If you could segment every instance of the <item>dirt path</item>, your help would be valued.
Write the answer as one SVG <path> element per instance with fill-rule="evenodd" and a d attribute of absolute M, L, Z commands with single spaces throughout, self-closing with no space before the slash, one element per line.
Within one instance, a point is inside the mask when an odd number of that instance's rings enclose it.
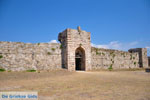
<path fill-rule="evenodd" d="M 41 72 L 40 73 L 34 72 L 0 72 L 0 91 L 38 91 L 39 95 L 39 100 L 150 100 L 150 74 L 143 71 L 117 71 L 111 72 L 107 71 L 93 72 L 70 72 L 66 71 L 61 71 Z"/>

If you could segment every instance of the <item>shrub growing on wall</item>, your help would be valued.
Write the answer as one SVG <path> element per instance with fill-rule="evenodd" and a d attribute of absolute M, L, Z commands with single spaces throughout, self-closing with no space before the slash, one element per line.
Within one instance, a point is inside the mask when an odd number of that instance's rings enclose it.
<path fill-rule="evenodd" d="M 51 55 L 51 52 L 47 52 L 48 55 Z"/>
<path fill-rule="evenodd" d="M 52 51 L 55 51 L 55 48 L 51 48 Z"/>
<path fill-rule="evenodd" d="M 134 62 L 134 65 L 136 65 L 136 62 Z"/>
<path fill-rule="evenodd" d="M 103 56 L 105 56 L 105 53 L 102 52 Z"/>

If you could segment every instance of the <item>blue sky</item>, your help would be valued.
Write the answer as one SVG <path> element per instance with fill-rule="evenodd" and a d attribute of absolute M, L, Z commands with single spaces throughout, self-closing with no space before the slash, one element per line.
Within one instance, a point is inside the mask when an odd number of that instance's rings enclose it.
<path fill-rule="evenodd" d="M 57 40 L 58 33 L 66 29 L 67 28 L 71 28 L 76 29 L 78 25 L 84 30 L 91 32 L 92 45 L 99 47 L 115 49 L 126 50 L 130 48 L 142 47 L 146 47 L 150 49 L 150 0 L 0 0 L 0 41 L 6 41 L 31 43 L 48 42 L 52 40 Z"/>

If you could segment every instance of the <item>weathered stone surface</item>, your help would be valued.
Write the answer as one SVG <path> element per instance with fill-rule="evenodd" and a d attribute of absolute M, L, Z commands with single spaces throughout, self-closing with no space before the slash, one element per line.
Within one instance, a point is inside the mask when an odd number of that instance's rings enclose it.
<path fill-rule="evenodd" d="M 139 55 L 139 67 L 146 68 L 148 67 L 148 63 L 147 50 L 146 48 L 133 48 L 135 49 L 131 49 L 128 51 L 132 53 L 137 52 Z"/>
<path fill-rule="evenodd" d="M 90 32 L 83 31 L 79 26 L 78 29 L 78 30 L 71 29 L 67 29 L 59 34 L 58 39 L 61 43 L 62 47 L 62 59 L 63 57 L 62 65 L 63 67 L 68 69 L 70 71 L 75 71 L 76 69 L 76 51 L 78 48 L 82 49 L 83 53 L 84 52 L 86 53 L 82 55 L 85 56 L 80 60 L 82 60 L 81 64 L 83 69 L 87 70 L 91 70 L 91 47 Z"/>
<path fill-rule="evenodd" d="M 131 53 L 122 51 L 114 50 L 106 49 L 96 48 L 92 47 L 92 69 L 108 69 L 111 65 L 113 69 L 131 68 L 138 68 L 139 66 L 138 61 L 139 63 L 139 58 L 138 53 Z"/>
<path fill-rule="evenodd" d="M 1 68 L 5 68 L 7 70 L 11 70 L 16 71 L 32 69 L 40 70 L 44 70 L 59 69 L 61 68 L 61 58 L 60 51 L 61 53 L 60 44 L 56 43 L 44 43 L 32 44 L 28 43 L 10 42 L 0 42 L 0 54 L 2 57 L 0 59 L 0 66 Z"/>
<path fill-rule="evenodd" d="M 140 68 L 138 67 L 148 68 L 148 62 L 150 67 L 150 56 L 148 59 L 147 54 L 147 49 L 145 48 L 140 48 L 130 49 L 129 52 L 114 50 L 106 49 L 91 47 L 91 39 L 90 32 L 83 31 L 79 26 L 77 30 L 73 29 L 67 29 L 59 34 L 58 39 L 61 43 L 62 44 L 56 43 L 39 43 L 33 44 L 29 43 L 13 42 L 0 42 L 0 68 L 3 68 L 7 70 L 17 71 L 30 70 L 28 69 L 43 70 L 54 70 L 63 68 L 67 68 L 70 71 L 74 71 L 78 69 L 83 70 L 103 69 L 107 69 L 111 67 L 114 69 L 133 68 Z"/>

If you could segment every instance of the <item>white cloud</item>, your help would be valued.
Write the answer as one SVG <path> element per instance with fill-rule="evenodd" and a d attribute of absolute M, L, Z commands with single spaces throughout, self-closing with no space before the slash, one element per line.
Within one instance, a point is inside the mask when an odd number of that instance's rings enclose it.
<path fill-rule="evenodd" d="M 92 43 L 90 44 L 94 47 L 101 48 L 109 49 L 110 48 L 106 45 L 97 45 Z"/>
<path fill-rule="evenodd" d="M 133 46 L 139 44 L 137 43 L 139 42 L 135 41 L 128 44 L 132 46 L 133 44 Z"/>
<path fill-rule="evenodd" d="M 58 43 L 57 40 L 52 40 L 48 43 Z"/>
<path fill-rule="evenodd" d="M 113 41 L 107 44 L 101 44 L 97 45 L 92 43 L 91 45 L 94 47 L 100 48 L 111 49 L 124 50 L 126 51 L 127 50 L 131 48 L 136 48 L 138 44 L 138 43 L 139 42 L 135 41 L 128 43 L 122 43 L 118 41 Z"/>
<path fill-rule="evenodd" d="M 150 49 L 150 46 L 146 46 L 147 49 Z"/>

